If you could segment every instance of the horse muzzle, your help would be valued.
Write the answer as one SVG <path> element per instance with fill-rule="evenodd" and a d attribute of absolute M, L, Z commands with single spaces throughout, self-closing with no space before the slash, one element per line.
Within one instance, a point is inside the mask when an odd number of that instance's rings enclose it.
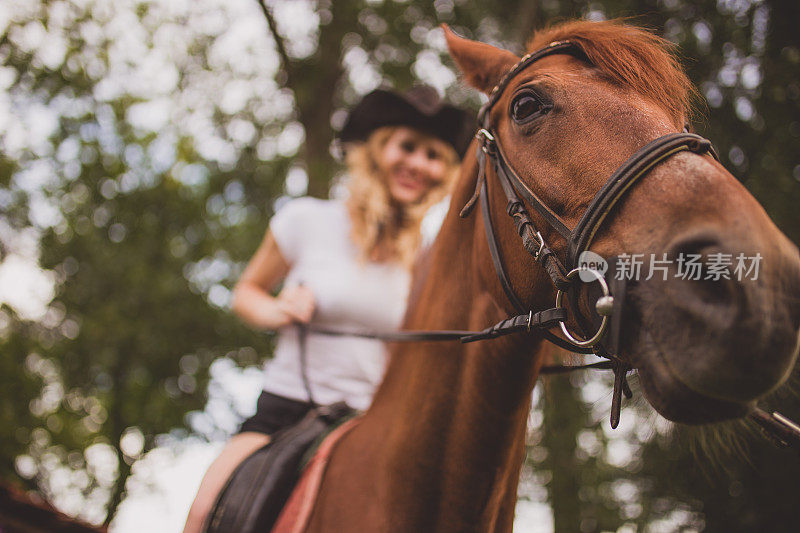
<path fill-rule="evenodd" d="M 687 403 L 704 404 L 709 408 L 693 413 L 683 413 L 684 408 L 666 408 L 668 419 L 701 422 L 740 416 L 741 407 L 753 406 L 755 401 L 776 388 L 786 380 L 795 364 L 800 346 L 800 263 L 766 255 L 761 266 L 761 275 L 742 279 L 738 276 L 717 276 L 713 270 L 714 259 L 742 256 L 740 249 L 726 245 L 722 239 L 705 234 L 675 239 L 662 256 L 671 260 L 664 276 L 641 281 L 629 288 L 629 318 L 634 324 L 630 346 L 637 346 L 631 356 L 634 366 L 638 368 L 646 394 L 657 409 L 665 404 L 664 397 L 687 398 Z M 696 276 L 681 276 L 679 257 L 698 257 Z M 779 266 L 769 265 L 770 258 Z M 780 295 L 776 293 L 777 285 L 781 287 Z"/>

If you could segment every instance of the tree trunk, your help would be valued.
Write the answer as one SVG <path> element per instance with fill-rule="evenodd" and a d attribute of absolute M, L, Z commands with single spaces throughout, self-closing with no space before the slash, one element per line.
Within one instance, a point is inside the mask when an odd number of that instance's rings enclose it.
<path fill-rule="evenodd" d="M 332 19 L 329 23 L 320 25 L 319 43 L 316 51 L 310 58 L 299 60 L 293 59 L 287 53 L 282 36 L 278 32 L 276 23 L 265 3 L 261 0 L 260 4 L 276 46 L 281 62 L 281 67 L 286 75 L 286 86 L 293 92 L 298 120 L 302 124 L 305 134 L 305 142 L 301 152 L 308 176 L 308 195 L 324 198 L 328 196 L 330 182 L 336 165 L 330 152 L 333 135 L 330 118 L 334 108 L 334 100 L 337 87 L 344 71 L 341 65 L 341 44 L 346 28 L 344 24 L 336 23 L 348 19 L 343 2 L 331 2 Z"/>
<path fill-rule="evenodd" d="M 112 444 L 115 450 L 118 464 L 119 473 L 113 484 L 107 510 L 107 514 L 102 526 L 107 527 L 113 519 L 123 498 L 127 480 L 131 473 L 131 465 L 126 462 L 124 454 L 121 448 L 121 440 L 123 433 L 127 426 L 122 409 L 123 403 L 126 369 L 124 363 L 127 359 L 124 354 L 118 352 L 118 359 L 112 374 L 112 391 L 108 406 L 108 418 L 111 428 Z"/>
<path fill-rule="evenodd" d="M 553 513 L 555 531 L 568 533 L 581 531 L 581 507 L 578 495 L 581 487 L 580 476 L 581 469 L 576 457 L 577 434 L 584 425 L 585 414 L 581 408 L 576 389 L 572 386 L 567 376 L 556 376 L 548 379 L 543 385 L 544 405 L 543 411 L 544 419 L 542 425 L 543 436 L 542 443 L 548 451 L 548 455 L 542 466 L 550 471 L 552 477 L 547 486 Z"/>

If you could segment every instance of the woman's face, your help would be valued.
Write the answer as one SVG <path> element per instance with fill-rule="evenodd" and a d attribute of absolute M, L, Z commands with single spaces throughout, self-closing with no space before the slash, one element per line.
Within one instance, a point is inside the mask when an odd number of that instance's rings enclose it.
<path fill-rule="evenodd" d="M 410 205 L 422 201 L 427 193 L 444 182 L 448 168 L 446 157 L 448 146 L 445 142 L 421 133 L 414 129 L 406 127 L 398 127 L 391 135 L 381 151 L 379 165 L 387 180 L 388 189 L 393 200 L 402 205 Z"/>

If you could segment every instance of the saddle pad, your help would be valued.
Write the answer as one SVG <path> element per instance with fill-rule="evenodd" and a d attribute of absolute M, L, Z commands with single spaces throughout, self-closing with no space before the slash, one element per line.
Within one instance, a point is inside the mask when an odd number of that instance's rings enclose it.
<path fill-rule="evenodd" d="M 331 425 L 335 425 L 352 415 L 353 411 L 344 402 L 325 406 L 321 406 L 312 410 L 297 424 L 275 434 L 271 442 L 245 459 L 236 469 L 221 492 L 206 522 L 204 533 L 254 533 L 268 530 L 274 525 L 300 474 L 301 459 L 317 440 L 328 431 Z"/>
<path fill-rule="evenodd" d="M 300 533 L 305 530 L 317 497 L 321 483 L 324 474 L 333 449 L 340 439 L 356 425 L 361 418 L 356 417 L 347 421 L 330 433 L 319 447 L 303 473 L 301 478 L 279 516 L 271 533 Z"/>

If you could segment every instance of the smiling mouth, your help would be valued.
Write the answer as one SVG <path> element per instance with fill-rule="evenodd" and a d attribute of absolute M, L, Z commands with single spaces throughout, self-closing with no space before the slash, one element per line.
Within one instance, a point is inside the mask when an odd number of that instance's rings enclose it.
<path fill-rule="evenodd" d="M 417 190 L 424 188 L 424 181 L 416 177 L 410 175 L 404 172 L 401 172 L 394 175 L 396 183 L 405 188 Z"/>

